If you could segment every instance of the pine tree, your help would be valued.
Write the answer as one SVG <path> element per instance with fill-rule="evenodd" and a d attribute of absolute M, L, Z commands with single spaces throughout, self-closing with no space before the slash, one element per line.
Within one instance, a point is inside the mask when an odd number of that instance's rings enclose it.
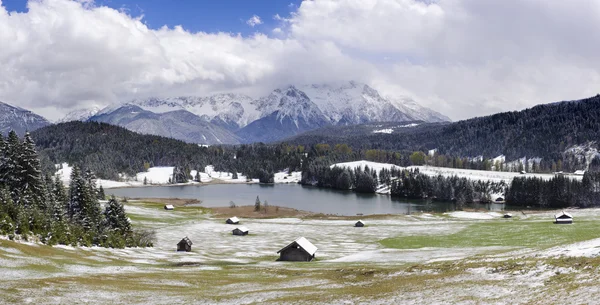
<path fill-rule="evenodd" d="M 261 202 L 259 198 L 259 196 L 257 196 L 255 202 L 255 206 L 254 210 L 256 211 L 260 211 L 261 207 Z"/>
<path fill-rule="evenodd" d="M 113 196 L 112 196 L 107 204 L 104 212 L 105 222 L 106 226 L 110 231 L 115 232 L 124 236 L 130 234 L 132 230 L 130 222 L 125 212 L 123 205 Z"/>
<path fill-rule="evenodd" d="M 101 184 L 100 186 L 97 193 L 98 194 L 97 196 L 99 200 L 105 200 L 106 197 L 105 192 Z"/>
<path fill-rule="evenodd" d="M 42 200 L 42 186 L 41 167 L 39 159 L 35 150 L 35 145 L 29 133 L 25 133 L 24 140 L 21 146 L 22 151 L 19 159 L 21 171 L 21 189 L 30 191 L 36 201 Z"/>

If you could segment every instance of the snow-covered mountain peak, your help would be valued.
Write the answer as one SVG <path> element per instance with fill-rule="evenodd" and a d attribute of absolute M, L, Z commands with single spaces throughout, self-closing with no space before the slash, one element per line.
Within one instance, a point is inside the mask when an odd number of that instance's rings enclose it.
<path fill-rule="evenodd" d="M 17 134 L 21 135 L 28 131 L 32 131 L 50 124 L 50 122 L 44 118 L 30 111 L 25 109 L 0 102 L 0 134 L 6 134 L 13 129 Z"/>
<path fill-rule="evenodd" d="M 100 112 L 100 108 L 96 106 L 89 108 L 77 109 L 72 111 L 65 115 L 62 119 L 58 120 L 58 123 L 73 121 L 86 121 L 86 120 Z"/>

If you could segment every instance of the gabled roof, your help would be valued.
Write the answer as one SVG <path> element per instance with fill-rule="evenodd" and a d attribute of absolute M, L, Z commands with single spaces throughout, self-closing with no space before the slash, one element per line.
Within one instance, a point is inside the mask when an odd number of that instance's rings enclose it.
<path fill-rule="evenodd" d="M 574 217 L 570 214 L 566 212 L 562 211 L 561 213 L 555 214 L 555 218 L 572 218 Z"/>
<path fill-rule="evenodd" d="M 190 247 L 193 244 L 191 240 L 187 237 L 187 236 L 183 238 L 178 244 L 185 243 L 189 245 Z"/>
<path fill-rule="evenodd" d="M 361 223 L 363 224 L 365 223 L 361 220 L 358 220 L 357 223 Z"/>
<path fill-rule="evenodd" d="M 239 222 L 239 219 L 235 216 L 227 219 L 230 220 L 235 223 L 235 222 Z"/>
<path fill-rule="evenodd" d="M 247 232 L 249 231 L 248 228 L 241 226 L 243 227 L 237 227 L 233 230 L 239 230 L 243 232 Z"/>
<path fill-rule="evenodd" d="M 314 255 L 317 251 L 317 247 L 315 246 L 305 238 L 304 237 L 300 237 L 288 245 L 277 252 L 278 253 L 279 253 L 295 245 L 297 245 L 305 251 L 310 255 Z"/>

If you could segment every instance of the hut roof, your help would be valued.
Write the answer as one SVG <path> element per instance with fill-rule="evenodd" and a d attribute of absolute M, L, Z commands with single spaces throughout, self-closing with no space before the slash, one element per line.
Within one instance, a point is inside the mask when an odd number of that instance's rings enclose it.
<path fill-rule="evenodd" d="M 230 220 L 235 223 L 235 222 L 239 222 L 239 219 L 235 216 L 227 219 Z"/>
<path fill-rule="evenodd" d="M 572 218 L 574 217 L 570 214 L 564 211 L 560 212 L 562 213 L 555 214 L 555 217 L 556 219 L 561 218 Z"/>
<path fill-rule="evenodd" d="M 174 208 L 174 206 L 170 204 L 168 204 L 163 207 L 167 210 L 173 210 Z"/>
<path fill-rule="evenodd" d="M 300 237 L 288 245 L 277 252 L 278 253 L 279 253 L 295 245 L 297 245 L 303 249 L 310 255 L 314 255 L 317 251 L 317 247 L 315 246 L 305 238 L 304 237 Z"/>
<path fill-rule="evenodd" d="M 179 244 L 184 243 L 185 243 L 190 246 L 193 244 L 191 240 L 190 240 L 187 236 L 183 238 L 179 243 Z"/>
<path fill-rule="evenodd" d="M 364 225 L 364 222 L 362 220 L 358 220 L 357 223 L 360 223 Z"/>
<path fill-rule="evenodd" d="M 241 226 L 242 227 L 237 227 L 233 230 L 239 230 L 243 232 L 247 232 L 249 231 L 248 228 Z"/>

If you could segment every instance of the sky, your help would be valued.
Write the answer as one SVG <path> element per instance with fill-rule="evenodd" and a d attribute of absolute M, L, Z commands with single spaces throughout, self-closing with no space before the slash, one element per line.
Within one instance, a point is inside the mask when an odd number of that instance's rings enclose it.
<path fill-rule="evenodd" d="M 590 97 L 600 92 L 600 1 L 584 0 L 557 1 L 539 0 L 224 0 L 215 1 L 120 0 L 0 0 L 0 101 L 25 108 L 55 120 L 72 110 L 104 106 L 137 98 L 211 94 L 225 92 L 243 93 L 257 98 L 281 86 L 354 80 L 368 84 L 385 96 L 408 98 L 457 120 L 504 111 L 520 110 L 537 104 Z"/>

